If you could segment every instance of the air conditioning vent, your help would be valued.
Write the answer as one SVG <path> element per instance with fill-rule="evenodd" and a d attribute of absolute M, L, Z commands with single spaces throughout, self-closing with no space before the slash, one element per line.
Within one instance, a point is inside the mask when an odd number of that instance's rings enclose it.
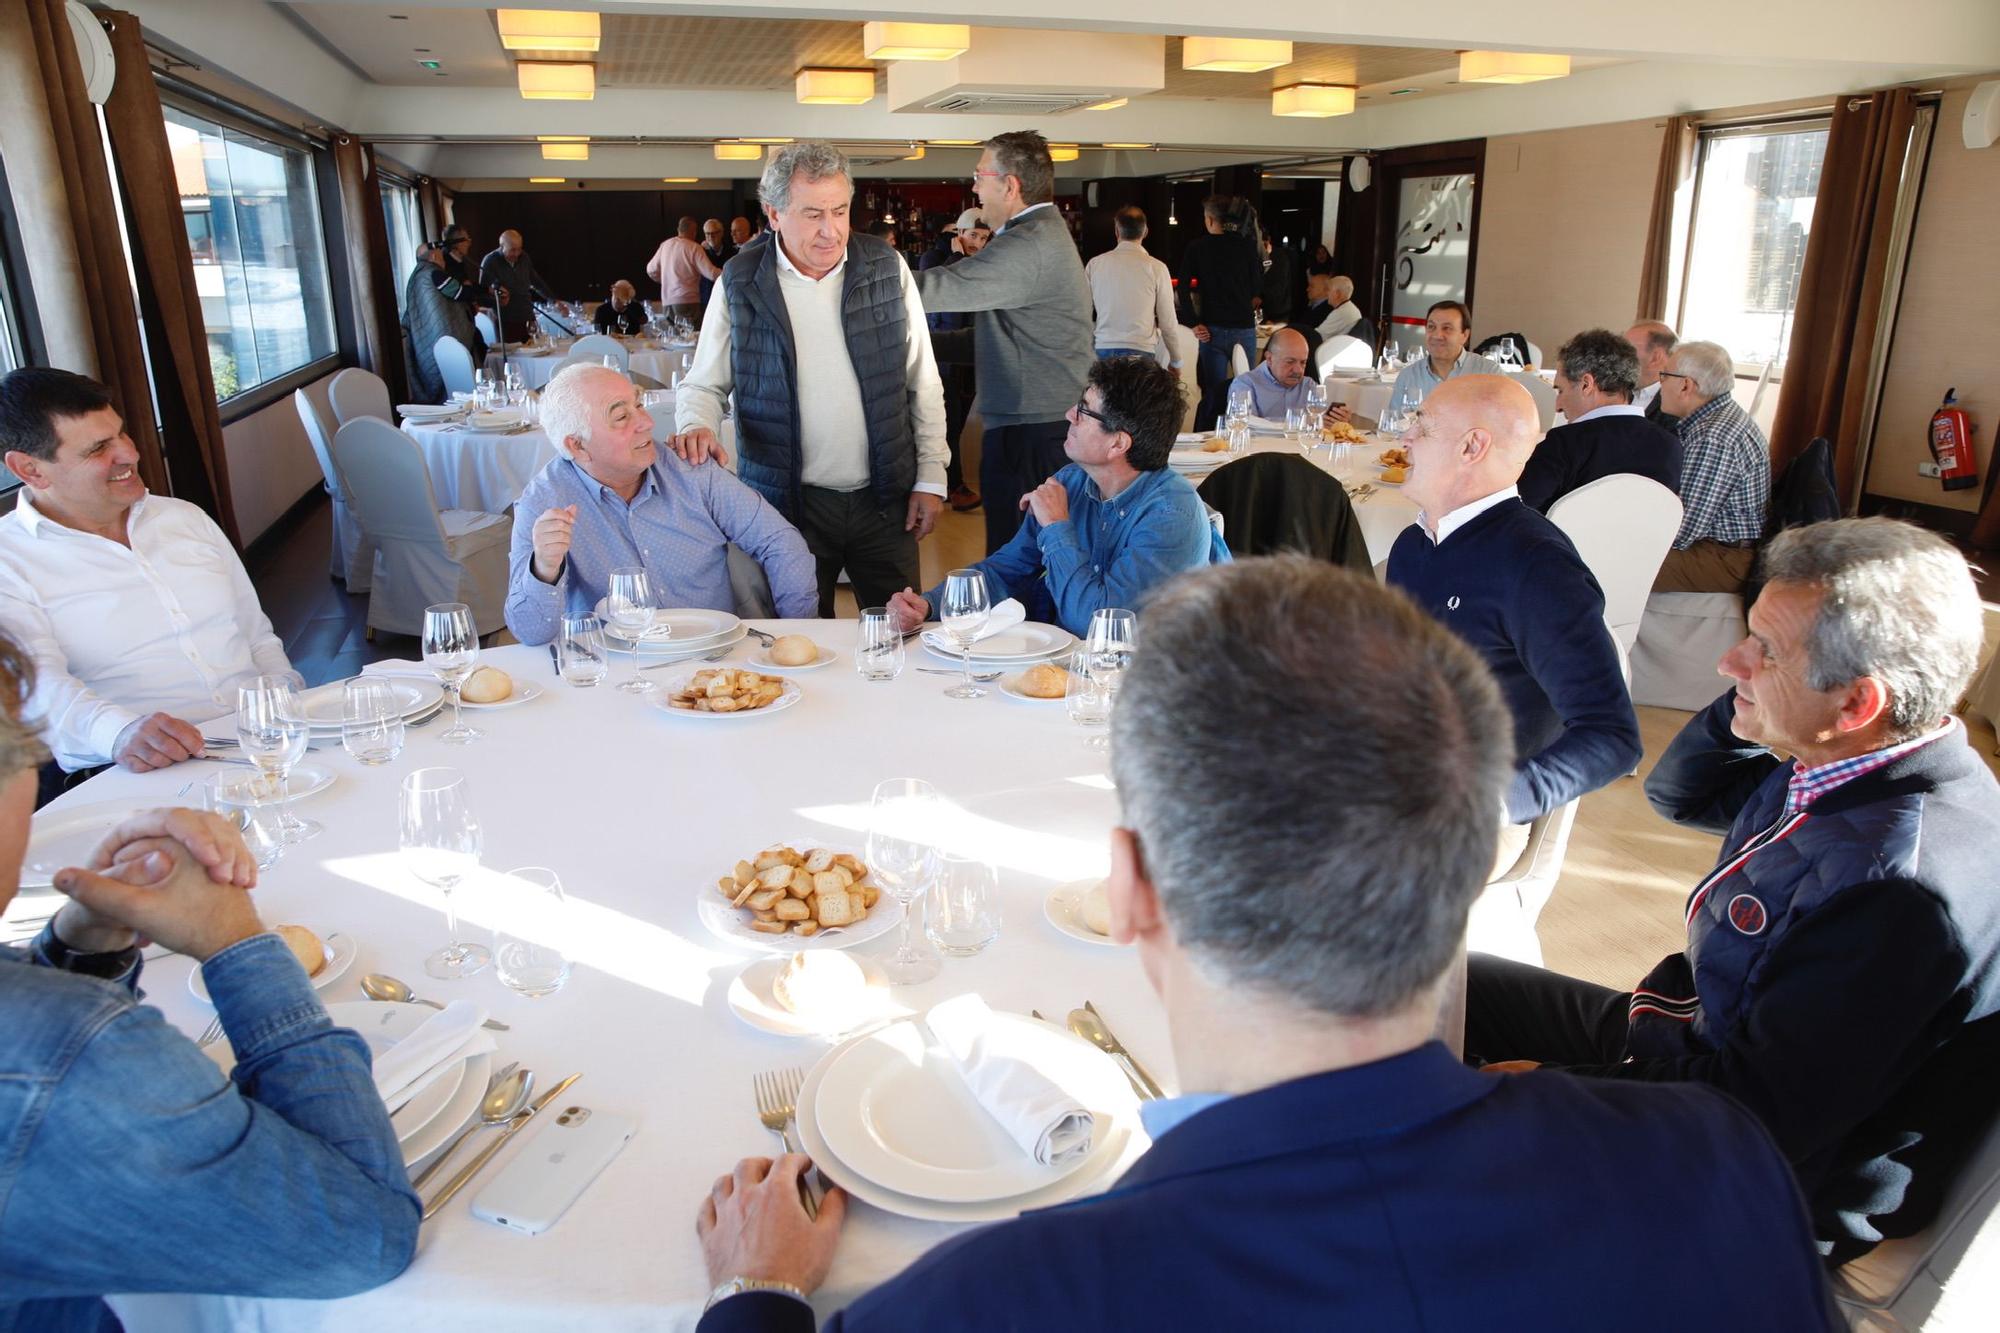
<path fill-rule="evenodd" d="M 921 103 L 924 111 L 955 114 L 1025 116 L 1062 114 L 1112 99 L 1119 94 L 1103 91 L 1072 91 L 1033 93 L 973 90 L 952 90 Z"/>

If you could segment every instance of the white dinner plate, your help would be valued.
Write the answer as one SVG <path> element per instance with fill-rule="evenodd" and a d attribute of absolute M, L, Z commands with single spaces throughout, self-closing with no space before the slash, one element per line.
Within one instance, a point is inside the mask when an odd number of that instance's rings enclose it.
<path fill-rule="evenodd" d="M 783 954 L 820 949 L 846 949 L 875 938 L 895 928 L 902 919 L 904 907 L 896 897 L 884 889 L 876 903 L 860 921 L 849 926 L 829 928 L 803 938 L 790 931 L 780 934 L 769 934 L 749 929 L 753 916 L 748 908 L 737 908 L 720 896 L 715 880 L 708 881 L 698 889 L 698 915 L 704 926 L 721 939 L 762 952 Z M 861 848 L 807 838 L 780 839 L 766 846 L 788 846 L 801 850 L 822 847 L 837 853 L 845 851 L 865 861 Z"/>
<path fill-rule="evenodd" d="M 399 1139 L 406 1168 L 438 1149 L 475 1116 L 491 1072 L 492 1054 L 483 1052 L 462 1062 L 463 1073 L 457 1086 L 444 1105 L 426 1124 L 412 1130 L 409 1137 Z M 326 1005 L 328 1015 L 336 1025 L 352 1028 L 369 1044 L 371 1051 L 385 1050 L 410 1034 L 437 1011 L 413 1004 L 361 1001 Z M 227 1074 L 234 1068 L 235 1056 L 226 1035 L 202 1049 Z"/>
<path fill-rule="evenodd" d="M 751 653 L 747 661 L 748 668 L 762 672 L 791 672 L 813 670 L 830 664 L 837 660 L 837 654 L 823 646 L 819 646 L 818 655 L 810 662 L 798 665 L 787 665 L 774 663 L 769 658 L 770 649 L 761 647 Z"/>
<path fill-rule="evenodd" d="M 718 643 L 741 626 L 741 621 L 731 613 L 699 608 L 655 609 L 651 629 L 639 639 L 642 649 L 659 647 L 682 648 L 704 643 Z M 608 612 L 605 599 L 600 599 L 594 611 L 604 623 L 604 635 L 608 641 L 627 647 L 633 639 L 616 629 Z"/>
<path fill-rule="evenodd" d="M 467 424 L 473 431 L 490 432 L 510 430 L 517 426 L 524 424 L 520 412 L 511 410 L 472 412 L 467 419 Z"/>
<path fill-rule="evenodd" d="M 532 701 L 545 693 L 541 686 L 514 677 L 514 691 L 506 698 L 494 702 L 477 703 L 470 700 L 462 700 L 462 707 L 469 710 L 491 710 L 512 708 Z"/>
<path fill-rule="evenodd" d="M 159 803 L 156 799 L 76 805 L 37 814 L 31 821 L 30 834 L 18 883 L 22 889 L 51 887 L 54 874 L 68 866 L 83 866 L 104 836 L 130 816 Z"/>
<path fill-rule="evenodd" d="M 325 953 L 325 964 L 319 972 L 310 977 L 313 989 L 322 990 L 345 974 L 354 962 L 358 952 L 354 941 L 344 933 L 315 931 L 320 937 Z M 206 1003 L 211 1001 L 202 968 L 198 965 L 189 973 L 188 988 L 195 997 Z"/>
<path fill-rule="evenodd" d="M 718 638 L 711 638 L 692 643 L 663 639 L 642 641 L 638 648 L 639 657 L 654 668 L 671 662 L 688 661 L 717 653 L 726 653 L 749 636 L 747 629 L 740 627 Z M 630 670 L 631 640 L 607 636 L 606 644 L 614 669 Z"/>
<path fill-rule="evenodd" d="M 1092 1149 L 1076 1169 L 1011 1197 L 958 1202 L 897 1191 L 861 1173 L 832 1147 L 821 1128 L 821 1117 L 829 1108 L 822 1098 L 823 1075 L 849 1048 L 878 1034 L 861 1035 L 835 1048 L 808 1072 L 800 1093 L 797 1124 L 804 1147 L 824 1176 L 861 1200 L 892 1213 L 924 1220 L 964 1223 L 1005 1220 L 1031 1209 L 1055 1205 L 1098 1190 L 1149 1146 L 1137 1113 L 1137 1098 L 1112 1059 L 1056 1026 L 1013 1015 L 995 1014 L 997 1020 L 1034 1024 L 1057 1041 L 1071 1043 L 1068 1048 L 1050 1045 L 1051 1067 L 1079 1071 L 1079 1085 L 1090 1092 L 1083 1101 L 1098 1116 Z M 947 1129 L 952 1135 L 968 1135 L 971 1125 L 952 1122 Z M 1019 1149 L 1001 1135 L 1008 1149 L 1023 1161 Z M 988 1119 L 975 1103 L 977 1116 Z"/>
<path fill-rule="evenodd" d="M 694 708 L 678 708 L 671 705 L 669 696 L 683 688 L 692 678 L 692 673 L 664 683 L 663 688 L 647 696 L 651 705 L 662 713 L 678 718 L 688 718 L 720 722 L 743 721 L 783 711 L 797 703 L 803 695 L 800 687 L 788 679 L 778 679 L 782 688 L 779 697 L 761 708 L 731 712 L 716 713 Z"/>
<path fill-rule="evenodd" d="M 343 723 L 344 687 L 347 682 L 345 678 L 298 693 L 297 697 L 300 709 L 311 728 L 317 732 L 339 733 Z M 443 697 L 443 686 L 437 682 L 405 677 L 369 676 L 369 680 L 379 680 L 390 685 L 406 719 L 438 703 Z M 235 733 L 233 716 L 215 720 L 228 726 L 212 734 L 233 738 Z"/>
<path fill-rule="evenodd" d="M 1052 705 L 1061 706 L 1065 704 L 1065 698 L 1061 696 L 1045 698 L 1024 693 L 1018 688 L 1019 672 L 1002 675 L 997 682 L 1002 693 L 1007 696 L 1027 704 L 1036 705 Z"/>
<path fill-rule="evenodd" d="M 874 1023 L 906 1014 L 908 1009 L 896 1000 L 878 963 L 865 955 L 853 955 L 868 983 L 854 1005 L 841 1013 L 813 1015 L 794 1012 L 776 999 L 772 985 L 789 964 L 790 954 L 756 959 L 742 968 L 732 980 L 726 996 L 730 1009 L 740 1020 L 752 1027 L 778 1036 L 836 1037 Z"/>
<path fill-rule="evenodd" d="M 404 404 L 396 406 L 396 411 L 403 417 L 414 420 L 423 420 L 460 415 L 465 410 L 459 405 L 438 405 Z"/>
<path fill-rule="evenodd" d="M 1058 626 L 1034 622 L 1028 622 L 977 641 L 971 647 L 970 658 L 975 663 L 992 665 L 1031 664 L 1067 650 L 1076 642 L 1075 636 Z M 953 663 L 961 660 L 956 647 L 937 630 L 925 630 L 920 637 L 927 651 Z"/>
<path fill-rule="evenodd" d="M 449 1104 L 463 1083 L 468 1061 L 454 1063 L 391 1115 L 391 1123 L 397 1134 L 399 1144 L 406 1142 L 427 1127 Z"/>
<path fill-rule="evenodd" d="M 1049 891 L 1043 902 L 1044 916 L 1059 932 L 1081 941 L 1102 947 L 1124 947 L 1108 936 L 1099 934 L 1085 924 L 1082 908 L 1082 899 L 1087 892 L 1102 881 L 1098 879 L 1088 879 L 1057 886 Z"/>

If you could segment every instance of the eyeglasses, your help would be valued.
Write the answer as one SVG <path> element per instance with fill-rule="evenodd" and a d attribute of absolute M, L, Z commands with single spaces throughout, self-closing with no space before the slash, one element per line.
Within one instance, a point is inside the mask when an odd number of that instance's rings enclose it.
<path fill-rule="evenodd" d="M 1659 378 L 1677 378 L 1691 381 L 1693 376 L 1678 372 L 1671 372 L 1663 370 L 1659 372 Z"/>
<path fill-rule="evenodd" d="M 1106 431 L 1116 433 L 1118 429 L 1103 413 L 1090 409 L 1086 405 L 1086 398 L 1080 397 L 1074 408 L 1077 415 L 1081 417 L 1088 417 L 1096 421 Z"/>
<path fill-rule="evenodd" d="M 975 184 L 981 179 L 1003 180 L 1006 173 L 994 171 L 986 171 L 975 169 L 972 178 Z"/>

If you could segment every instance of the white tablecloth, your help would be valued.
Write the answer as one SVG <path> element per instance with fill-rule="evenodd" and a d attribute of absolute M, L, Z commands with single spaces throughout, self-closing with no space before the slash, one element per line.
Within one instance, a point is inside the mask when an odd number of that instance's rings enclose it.
<path fill-rule="evenodd" d="M 772 1154 L 777 1140 L 753 1116 L 751 1077 L 757 1070 L 811 1066 L 827 1046 L 750 1030 L 726 1008 L 728 982 L 747 959 L 704 930 L 695 907 L 736 860 L 786 837 L 862 845 L 872 785 L 894 775 L 928 778 L 964 811 L 944 832 L 948 845 L 996 860 L 1004 925 L 997 943 L 906 995 L 919 1008 L 974 990 L 998 1010 L 1062 1014 L 1088 998 L 1170 1093 L 1178 1086 L 1163 1017 L 1132 952 L 1070 940 L 1043 920 L 1041 901 L 1049 886 L 1105 871 L 1107 833 L 1118 815 L 1103 756 L 1086 750 L 1060 704 L 1027 704 L 997 692 L 971 702 L 943 698 L 950 679 L 906 671 L 896 682 L 867 684 L 852 669 L 854 622 L 772 622 L 767 628 L 808 633 L 839 656 L 833 665 L 794 676 L 804 698 L 783 713 L 724 719 L 663 716 L 632 695 L 560 685 L 544 649 L 512 645 L 481 656 L 547 691 L 528 705 L 474 717 L 486 735 L 468 748 L 441 744 L 442 721 L 413 731 L 399 760 L 367 770 L 334 747 L 311 756 L 337 773 L 335 785 L 300 805 L 327 830 L 268 871 L 256 892 L 263 919 L 349 933 L 360 951 L 351 970 L 321 993 L 327 1002 L 359 1000 L 363 973 L 400 976 L 428 999 L 476 998 L 507 1024 L 496 1060 L 522 1062 L 544 1087 L 582 1070 L 566 1101 L 639 1116 L 639 1134 L 552 1231 L 532 1239 L 472 1219 L 469 1188 L 429 1225 L 412 1268 L 392 1284 L 366 1295 L 329 1303 L 152 1297 L 122 1305 L 133 1333 L 162 1329 L 692 1329 L 708 1289 L 693 1225 L 694 1210 L 716 1176 L 747 1154 Z M 411 770 L 439 764 L 466 770 L 490 868 L 547 865 L 559 870 L 587 935 L 566 990 L 537 1002 L 515 996 L 488 973 L 452 984 L 426 978 L 421 959 L 445 940 L 438 896 L 403 869 L 396 848 L 396 786 Z M 843 1306 L 957 1230 L 854 1205 L 819 1310 Z M 101 801 L 168 804 L 186 781 L 221 770 L 201 762 L 143 775 L 113 770 L 64 797 L 58 808 Z M 176 957 L 146 967 L 146 999 L 191 1036 L 212 1016 L 185 986 L 190 962 Z M 467 938 L 481 938 L 481 891 L 470 881 L 456 892 Z M 912 641 L 909 666 L 939 665 Z M 886 955 L 894 935 L 861 947 Z"/>
<path fill-rule="evenodd" d="M 1417 518 L 1417 508 L 1399 488 L 1382 483 L 1379 455 L 1392 441 L 1371 436 L 1369 444 L 1352 446 L 1347 463 L 1337 466 L 1324 445 L 1308 456 L 1299 444 L 1271 435 L 1253 435 L 1248 453 L 1282 452 L 1302 456 L 1349 487 L 1371 482 L 1375 490 L 1358 498 L 1350 495 L 1350 502 L 1361 525 L 1370 559 L 1380 575 L 1396 538 Z M 1206 474 L 1189 476 L 1198 487 Z M 1219 454 L 1217 467 L 1228 460 Z"/>
<path fill-rule="evenodd" d="M 513 504 L 532 477 L 557 456 L 555 446 L 539 426 L 516 434 L 481 433 L 406 420 L 402 428 L 422 449 L 440 508 L 460 508 L 499 513 Z M 655 439 L 663 441 L 673 436 L 673 409 L 670 401 L 653 411 Z M 735 465 L 735 436 L 733 418 L 725 418 L 718 433 L 733 472 Z"/>
<path fill-rule="evenodd" d="M 1351 410 L 1353 423 L 1360 429 L 1372 430 L 1377 423 L 1383 410 L 1389 403 L 1394 381 L 1359 380 L 1335 376 L 1326 379 L 1329 401 L 1347 405 Z"/>
<path fill-rule="evenodd" d="M 648 376 L 663 386 L 671 386 L 675 373 L 683 368 L 684 360 L 692 354 L 693 347 L 641 347 L 628 345 L 629 368 L 632 372 Z M 507 362 L 518 369 L 526 388 L 537 389 L 545 387 L 569 354 L 572 344 L 562 343 L 546 354 L 532 354 L 511 350 Z"/>

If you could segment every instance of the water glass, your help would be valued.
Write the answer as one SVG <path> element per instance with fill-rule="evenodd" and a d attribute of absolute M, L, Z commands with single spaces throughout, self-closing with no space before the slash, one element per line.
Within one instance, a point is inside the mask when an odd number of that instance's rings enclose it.
<path fill-rule="evenodd" d="M 449 943 L 425 959 L 425 973 L 438 979 L 454 979 L 475 974 L 491 963 L 491 954 L 485 946 L 460 942 L 452 890 L 479 867 L 483 834 L 470 808 L 464 775 L 452 768 L 424 768 L 407 775 L 399 789 L 399 844 L 405 865 L 422 882 L 440 890 L 444 902 Z"/>
<path fill-rule="evenodd" d="M 926 933 L 933 944 L 947 956 L 968 957 L 978 953 L 998 937 L 1001 921 L 997 897 L 997 869 L 990 860 L 947 853 L 941 857 L 938 873 L 927 902 Z"/>
<path fill-rule="evenodd" d="M 363 676 L 345 682 L 343 688 L 342 741 L 347 753 L 365 765 L 375 766 L 391 762 L 399 755 L 405 740 L 406 726 L 402 704 L 394 685 L 388 680 Z"/>
<path fill-rule="evenodd" d="M 280 806 L 278 821 L 285 843 L 300 843 L 320 834 L 322 826 L 315 821 L 303 820 L 282 808 L 287 799 L 289 774 L 306 752 L 310 727 L 299 705 L 289 677 L 261 676 L 238 688 L 236 712 L 237 737 L 241 754 L 255 763 L 261 773 L 276 780 L 276 799 Z"/>
<path fill-rule="evenodd" d="M 280 823 L 280 808 L 270 805 L 260 785 L 263 780 L 261 774 L 236 770 L 214 776 L 201 784 L 200 807 L 227 819 L 239 830 L 259 869 L 268 870 L 282 857 L 285 841 Z"/>
<path fill-rule="evenodd" d="M 938 874 L 939 858 L 936 836 L 943 806 L 932 784 L 919 779 L 899 778 L 879 782 L 872 793 L 866 859 L 877 880 L 905 907 L 896 951 L 883 968 L 892 985 L 916 984 L 934 978 L 942 964 L 935 953 L 919 949 L 913 926 L 924 894 Z"/>
<path fill-rule="evenodd" d="M 1247 453 L 1252 435 L 1247 419 L 1239 419 L 1228 422 L 1228 454 L 1232 457 L 1240 457 Z"/>
<path fill-rule="evenodd" d="M 621 692 L 636 694 L 648 693 L 656 688 L 655 683 L 641 675 L 638 661 L 641 638 L 668 637 L 655 631 L 653 595 L 647 574 L 642 566 L 626 566 L 611 570 L 608 581 L 606 606 L 612 625 L 631 643 L 632 669 L 631 677 L 615 688 Z"/>
<path fill-rule="evenodd" d="M 1070 655 L 1065 697 L 1066 710 L 1071 722 L 1083 731 L 1085 748 L 1100 752 L 1108 750 L 1108 727 L 1112 704 L 1112 694 L 1105 684 L 1093 676 L 1089 668 L 1087 649 L 1079 648 Z"/>
<path fill-rule="evenodd" d="M 1227 395 L 1227 418 L 1232 422 L 1247 420 L 1251 415 L 1252 399 L 1249 387 L 1232 385 Z"/>
<path fill-rule="evenodd" d="M 1307 420 L 1307 413 L 1302 406 L 1287 407 L 1285 421 L 1286 440 L 1295 442 L 1300 441 L 1303 437 Z"/>
<path fill-rule="evenodd" d="M 896 679 L 905 665 L 905 648 L 902 633 L 887 607 L 872 607 L 861 611 L 855 657 L 856 670 L 866 681 L 884 681 Z"/>
<path fill-rule="evenodd" d="M 608 672 L 608 652 L 604 641 L 602 621 L 595 614 L 566 614 L 562 619 L 560 630 L 555 643 L 559 674 L 566 683 L 576 688 L 590 688 L 601 682 Z"/>
<path fill-rule="evenodd" d="M 567 982 L 571 969 L 568 948 L 570 910 L 558 872 L 546 867 L 522 867 L 511 870 L 495 888 L 496 923 L 492 951 L 495 973 L 504 985 L 527 998 L 540 998 L 554 993 Z"/>
<path fill-rule="evenodd" d="M 957 699 L 983 698 L 986 692 L 972 681 L 969 652 L 990 616 L 989 594 L 984 573 L 975 569 L 959 569 L 948 573 L 941 593 L 940 622 L 944 632 L 952 638 L 961 651 L 963 682 L 945 691 L 946 697 Z"/>
<path fill-rule="evenodd" d="M 462 719 L 460 691 L 464 681 L 474 669 L 479 651 L 478 637 L 469 606 L 460 602 L 430 605 L 425 609 L 422 632 L 423 661 L 439 678 L 452 701 L 454 725 L 437 739 L 448 744 L 467 744 L 484 734 L 477 729 L 465 725 Z"/>

